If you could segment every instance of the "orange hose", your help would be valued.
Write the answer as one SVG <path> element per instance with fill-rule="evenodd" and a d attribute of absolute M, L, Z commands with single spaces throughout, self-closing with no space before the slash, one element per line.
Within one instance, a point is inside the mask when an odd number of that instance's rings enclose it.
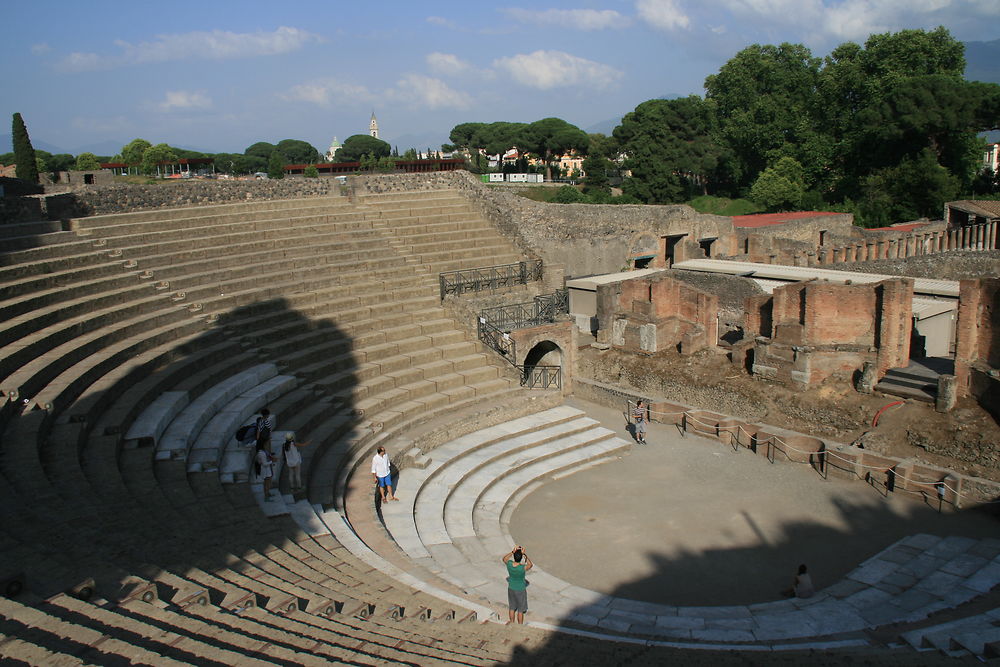
<path fill-rule="evenodd" d="M 872 428 L 876 427 L 879 419 L 883 412 L 889 408 L 906 403 L 902 400 L 898 400 L 890 403 L 884 406 L 877 411 L 874 416 L 872 422 Z"/>

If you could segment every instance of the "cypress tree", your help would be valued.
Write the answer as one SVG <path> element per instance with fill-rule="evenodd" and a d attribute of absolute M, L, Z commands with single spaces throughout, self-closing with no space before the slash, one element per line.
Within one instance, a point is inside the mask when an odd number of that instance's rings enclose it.
<path fill-rule="evenodd" d="M 13 113 L 12 135 L 16 169 L 16 177 L 32 183 L 38 183 L 38 175 L 35 152 L 31 144 L 28 133 L 20 113 Z"/>

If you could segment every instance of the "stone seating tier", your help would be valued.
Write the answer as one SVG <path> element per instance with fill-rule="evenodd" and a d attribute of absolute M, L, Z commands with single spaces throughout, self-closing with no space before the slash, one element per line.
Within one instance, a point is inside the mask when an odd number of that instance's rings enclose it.
<path fill-rule="evenodd" d="M 837 637 L 860 646 L 869 643 L 862 631 L 873 627 L 919 620 L 982 595 L 1000 582 L 1000 540 L 916 535 L 904 539 L 861 564 L 843 580 L 809 599 L 717 608 L 681 608 L 613 598 L 568 584 L 536 568 L 531 574 L 533 614 L 551 619 L 543 622 L 672 641 L 725 642 L 748 646 L 763 644 L 773 647 L 803 642 L 813 645 L 822 637 Z M 503 582 L 483 576 L 512 542 L 505 526 L 518 501 L 546 477 L 574 470 L 576 465 L 592 463 L 584 459 L 561 461 L 562 454 L 531 456 L 536 448 L 529 441 L 574 430 L 560 408 L 532 417 L 540 423 L 534 433 L 524 425 L 531 419 L 522 419 L 465 436 L 429 451 L 427 467 L 402 471 L 409 492 L 404 502 L 381 508 L 386 528 L 415 565 L 468 591 L 472 598 L 500 609 L 505 599 Z M 983 653 L 993 639 L 992 616 L 914 632 L 903 636 L 912 644 Z M 557 438 L 545 446 L 558 446 Z M 545 426 L 546 416 L 555 425 Z"/>
<path fill-rule="evenodd" d="M 94 342 L 76 346 L 80 359 L 41 366 L 31 376 L 54 396 L 63 396 L 51 416 L 42 411 L 25 413 L 5 429 L 3 475 L 5 532 L 19 544 L 36 544 L 47 549 L 30 558 L 25 550 L 15 561 L 32 563 L 30 583 L 34 587 L 59 565 L 59 587 L 72 582 L 76 572 L 95 571 L 99 592 L 117 577 L 130 572 L 160 572 L 162 584 L 195 599 L 200 590 L 224 592 L 223 602 L 242 603 L 261 600 L 276 609 L 285 602 L 317 606 L 328 600 L 342 601 L 345 609 L 365 610 L 373 599 L 380 614 L 391 613 L 392 605 L 443 609 L 440 600 L 405 586 L 363 564 L 335 540 L 297 536 L 288 525 L 265 527 L 247 484 L 223 484 L 219 472 L 188 472 L 184 465 L 153 464 L 150 447 L 122 448 L 129 428 L 162 391 L 187 392 L 194 398 L 227 376 L 244 371 L 261 351 L 240 351 L 239 330 L 250 319 L 242 314 L 225 318 L 225 326 L 208 330 L 199 316 L 181 318 L 192 329 L 171 339 L 166 331 L 119 328 L 120 309 L 93 328 Z M 379 283 L 363 304 L 328 310 L 333 320 L 344 309 L 346 332 L 358 335 L 361 373 L 368 375 L 381 363 L 393 384 L 370 384 L 369 409 L 379 412 L 379 431 L 368 427 L 372 420 L 341 413 L 324 419 L 323 410 L 312 411 L 317 433 L 347 433 L 358 423 L 362 430 L 336 446 L 346 455 L 388 431 L 452 409 L 459 404 L 517 393 L 515 380 L 498 377 L 498 367 L 432 301 L 436 286 L 435 268 Z M 278 538 L 271 553 L 243 551 L 225 568 L 199 570 L 190 559 L 218 561 L 212 554 L 225 545 L 227 533 L 268 534 Z M 274 289 L 247 282 L 247 302 L 271 301 L 313 305 L 322 313 L 322 297 L 283 285 Z M 304 552 L 320 563 L 320 547 L 340 578 L 315 581 L 295 564 Z M 66 300 L 66 292 L 90 280 L 75 272 L 61 276 L 69 285 L 51 285 L 53 301 L 35 300 L 24 312 Z M 469 628 L 447 642 L 427 636 L 442 651 L 456 651 L 462 637 L 478 637 L 476 647 L 494 635 Z M 310 395 L 301 388 L 284 388 L 274 405 L 303 406 Z M 339 266 L 329 271 L 342 289 L 364 284 L 364 269 L 345 282 Z M 327 627 L 331 620 L 297 610 L 308 626 Z M 156 440 L 166 416 L 151 420 L 144 437 Z M 415 295 L 419 303 L 393 311 L 389 301 Z M 48 548 L 61 533 L 71 537 L 62 555 Z M 72 623 L 101 623 L 95 615 L 75 610 Z M 47 324 L 34 331 L 54 343 L 59 337 Z M 125 251 L 106 279 L 120 280 Z M 38 296 L 45 284 L 24 286 L 26 299 Z M 115 303 L 97 286 L 91 292 L 103 305 Z M 169 353 L 171 342 L 192 346 L 176 356 Z M 403 285 L 421 275 L 419 286 L 408 293 Z M 97 242 L 105 231 L 96 223 L 91 231 Z M 294 536 L 296 553 L 292 549 L 280 536 Z M 93 251 L 106 258 L 108 242 Z M 160 218 L 153 212 L 141 215 L 150 223 Z M 326 459 L 334 448 L 314 449 Z M 138 376 L 150 363 L 159 370 Z M 392 643 L 420 634 L 408 631 Z M 396 292 L 391 298 L 380 299 L 387 289 Z M 87 311 L 82 303 L 75 306 L 77 315 Z M 124 271 L 126 277 L 136 282 L 135 272 Z M 295 423 L 297 414 L 289 414 L 287 425 Z M 18 499 L 31 497 L 31 509 Z M 376 333 L 385 324 L 390 333 Z M 123 295 L 123 304 L 136 299 Z"/>

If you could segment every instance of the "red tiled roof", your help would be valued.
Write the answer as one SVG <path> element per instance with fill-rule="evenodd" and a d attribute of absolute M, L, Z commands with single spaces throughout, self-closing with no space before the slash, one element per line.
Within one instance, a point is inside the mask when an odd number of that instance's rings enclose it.
<path fill-rule="evenodd" d="M 754 228 L 782 224 L 796 220 L 806 219 L 819 216 L 836 215 L 840 215 L 835 212 L 807 211 L 801 211 L 799 212 L 794 212 L 732 216 L 733 225 L 736 227 L 747 228 Z"/>

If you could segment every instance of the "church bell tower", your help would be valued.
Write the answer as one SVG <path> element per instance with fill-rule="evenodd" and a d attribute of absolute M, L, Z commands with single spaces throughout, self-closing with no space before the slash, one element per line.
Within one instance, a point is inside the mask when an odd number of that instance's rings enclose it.
<path fill-rule="evenodd" d="M 370 123 L 370 136 L 375 138 L 379 138 L 378 129 L 378 125 L 376 117 L 374 111 L 372 112 Z"/>

